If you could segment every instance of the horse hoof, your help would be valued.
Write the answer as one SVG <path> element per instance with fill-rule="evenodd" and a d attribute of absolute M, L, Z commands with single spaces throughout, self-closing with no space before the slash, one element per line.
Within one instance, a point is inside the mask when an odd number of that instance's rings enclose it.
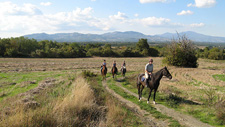
<path fill-rule="evenodd" d="M 147 104 L 149 104 L 149 101 L 147 101 Z"/>
<path fill-rule="evenodd" d="M 141 101 L 139 98 L 139 103 Z"/>
<path fill-rule="evenodd" d="M 156 103 L 154 100 L 153 102 L 154 106 Z"/>

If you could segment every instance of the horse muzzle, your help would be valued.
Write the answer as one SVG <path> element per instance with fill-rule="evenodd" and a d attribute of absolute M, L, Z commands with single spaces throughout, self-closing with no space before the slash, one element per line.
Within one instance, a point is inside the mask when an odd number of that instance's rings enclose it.
<path fill-rule="evenodd" d="M 172 79 L 172 76 L 168 76 L 169 79 Z"/>

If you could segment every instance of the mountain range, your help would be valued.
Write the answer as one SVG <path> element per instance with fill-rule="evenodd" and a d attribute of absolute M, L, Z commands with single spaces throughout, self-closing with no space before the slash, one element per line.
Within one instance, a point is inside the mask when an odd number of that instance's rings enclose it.
<path fill-rule="evenodd" d="M 25 35 L 23 36 L 31 39 L 31 38 L 35 39 L 39 41 L 44 40 L 50 40 L 60 42 L 136 42 L 141 38 L 149 39 L 148 40 L 148 42 L 167 42 L 177 38 L 179 34 L 175 33 L 166 33 L 158 35 L 146 35 L 142 33 L 133 31 L 120 32 L 116 31 L 117 32 L 112 32 L 101 34 L 84 34 L 75 32 L 73 33 L 59 33 L 53 34 L 39 33 L 27 35 Z M 204 35 L 202 34 L 190 31 L 185 31 L 187 32 L 183 32 L 179 33 L 180 36 L 185 35 L 186 37 L 194 42 L 210 42 L 225 43 L 225 37 L 220 37 Z"/>

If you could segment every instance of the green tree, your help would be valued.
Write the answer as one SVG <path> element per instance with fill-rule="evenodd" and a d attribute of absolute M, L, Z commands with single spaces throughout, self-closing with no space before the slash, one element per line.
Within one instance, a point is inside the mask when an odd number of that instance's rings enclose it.
<path fill-rule="evenodd" d="M 215 47 L 213 48 L 210 50 L 209 49 L 209 53 L 208 58 L 210 59 L 219 60 L 223 60 L 223 50 L 218 49 L 220 48 Z"/>
<path fill-rule="evenodd" d="M 136 45 L 136 50 L 140 52 L 143 56 L 149 56 L 149 44 L 147 43 L 147 39 L 142 39 L 144 38 L 140 39 L 139 39 L 138 43 Z"/>
<path fill-rule="evenodd" d="M 10 39 L 0 39 L 0 56 L 4 57 L 5 55 L 5 53 L 8 45 L 9 47 L 10 44 Z"/>

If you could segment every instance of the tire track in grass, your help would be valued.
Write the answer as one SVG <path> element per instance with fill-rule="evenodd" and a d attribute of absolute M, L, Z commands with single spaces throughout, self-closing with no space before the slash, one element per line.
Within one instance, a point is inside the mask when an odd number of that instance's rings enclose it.
<path fill-rule="evenodd" d="M 160 104 L 157 104 L 153 106 L 158 110 L 158 111 L 179 121 L 179 123 L 180 123 L 185 126 L 192 127 L 212 127 L 212 126 L 202 122 L 191 116 L 183 114 L 174 110 L 175 109 L 171 109 L 165 106 Z M 116 80 L 120 82 L 117 82 L 114 84 L 116 85 L 122 89 L 129 94 L 134 96 L 138 98 L 138 94 L 132 92 L 125 88 L 121 85 L 120 81 L 121 79 Z M 142 96 L 142 100 L 146 100 L 147 102 L 147 99 L 143 97 Z"/>

